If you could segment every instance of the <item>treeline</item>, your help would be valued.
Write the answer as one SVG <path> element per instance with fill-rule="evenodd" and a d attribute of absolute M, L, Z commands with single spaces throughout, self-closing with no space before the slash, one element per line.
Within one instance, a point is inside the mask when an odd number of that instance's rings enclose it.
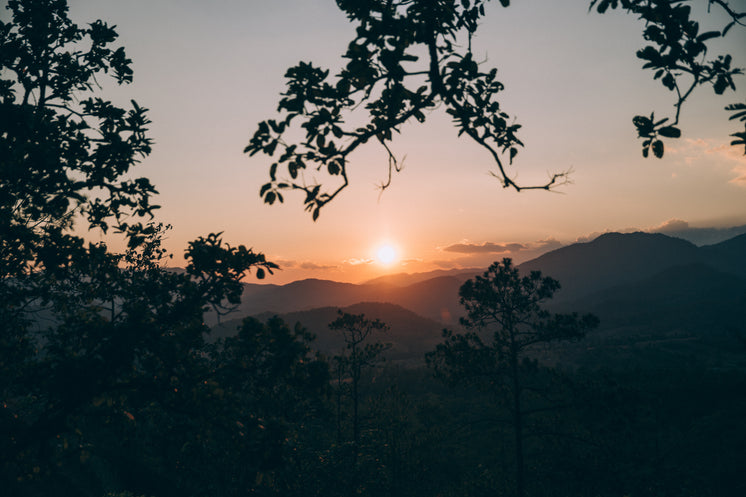
<path fill-rule="evenodd" d="M 69 20 L 65 0 L 13 0 L 7 4 L 12 20 L 0 22 L 0 481 L 1 494 L 16 497 L 77 496 L 81 497 L 362 496 L 586 495 L 590 496 L 743 495 L 742 469 L 746 410 L 744 371 L 699 368 L 696 356 L 685 364 L 650 364 L 650 368 L 582 371 L 551 369 L 537 360 L 536 349 L 561 340 L 579 340 L 598 323 L 592 315 L 552 314 L 542 308 L 559 284 L 537 273 L 522 275 L 505 259 L 460 289 L 467 315 L 464 333 L 448 332 L 420 369 L 393 369 L 379 361 L 386 346 L 376 332 L 386 324 L 343 313 L 331 326 L 343 334 L 346 348 L 332 358 L 316 353 L 312 336 L 300 326 L 277 319 L 244 321 L 234 336 L 210 342 L 206 312 L 225 313 L 240 302 L 243 277 L 250 272 L 261 278 L 278 266 L 244 246 L 231 247 L 216 232 L 189 243 L 184 273 L 162 269 L 170 256 L 161 245 L 168 227 L 153 222 L 155 187 L 145 178 L 133 178 L 131 169 L 152 150 L 146 109 L 134 102 L 125 110 L 98 96 L 99 80 L 110 75 L 119 85 L 132 82 L 131 61 L 116 42 L 116 30 L 100 20 L 82 27 Z M 102 242 L 89 242 L 80 234 L 88 230 L 121 235 L 127 250 L 114 253 Z"/>
<path fill-rule="evenodd" d="M 2 477 L 9 496 L 73 495 L 86 497 L 123 496 L 396 496 L 476 496 L 487 495 L 578 496 L 742 495 L 744 489 L 741 477 L 746 407 L 746 374 L 739 370 L 714 370 L 697 362 L 650 362 L 647 368 L 550 369 L 526 353 L 513 369 L 504 327 L 475 325 L 473 333 L 447 333 L 441 345 L 428 355 L 428 367 L 396 368 L 383 361 L 385 323 L 342 313 L 330 326 L 344 336 L 347 348 L 328 358 L 315 351 L 312 335 L 275 317 L 263 322 L 248 317 L 233 336 L 212 343 L 200 318 L 209 305 L 199 282 L 211 279 L 177 275 L 148 265 L 91 272 L 74 288 L 54 292 L 56 322 L 53 326 L 29 325 L 11 341 L 4 333 L 2 361 Z M 490 267 L 480 283 L 510 282 L 515 302 L 538 296 L 557 283 L 536 273 L 521 277 L 507 260 Z M 550 315 L 534 307 L 532 327 L 519 329 L 541 333 L 543 347 L 558 334 L 558 321 L 571 331 L 582 331 L 582 317 Z M 462 287 L 462 298 L 476 295 L 479 277 Z M 521 406 L 515 404 L 515 373 L 521 385 Z M 102 288 L 117 289 L 114 300 L 101 298 Z"/>

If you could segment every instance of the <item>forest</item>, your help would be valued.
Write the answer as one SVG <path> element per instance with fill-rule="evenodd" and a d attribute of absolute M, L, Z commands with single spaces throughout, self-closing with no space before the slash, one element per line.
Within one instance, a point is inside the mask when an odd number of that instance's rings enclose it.
<path fill-rule="evenodd" d="M 102 20 L 79 26 L 69 18 L 66 0 L 9 0 L 0 28 L 0 489 L 7 496 L 153 497 L 314 496 L 630 496 L 742 496 L 746 413 L 746 276 L 743 269 L 746 234 L 704 248 L 665 235 L 608 234 L 519 265 L 506 257 L 477 272 L 452 274 L 411 284 L 345 285 L 310 280 L 280 287 L 246 282 L 270 277 L 279 267 L 258 251 L 225 243 L 221 233 L 209 233 L 187 244 L 183 269 L 165 268 L 172 256 L 163 246 L 171 227 L 157 220 L 156 186 L 132 173 L 156 146 L 148 136 L 148 110 L 134 101 L 124 109 L 97 94 L 102 78 L 123 85 L 132 81 L 132 62 L 117 44 L 117 30 Z M 371 139 L 384 147 L 401 124 L 440 104 L 448 105 L 458 129 L 494 154 L 503 187 L 548 190 L 566 180 L 566 172 L 553 173 L 546 185 L 517 185 L 506 172 L 521 143 L 492 99 L 500 89 L 493 73 L 483 73 L 448 41 L 458 29 L 474 33 L 484 1 L 400 2 L 399 8 L 419 8 L 410 16 L 386 18 L 385 2 L 337 1 L 352 21 L 360 21 L 363 52 L 352 54 L 341 85 L 325 84 L 323 72 L 307 65 L 291 72 L 291 89 L 280 105 L 286 119 L 260 123 L 245 152 L 270 155 L 285 147 L 259 194 L 268 203 L 283 202 L 283 193 L 301 189 L 313 219 L 347 184 L 347 154 Z M 418 42 L 431 48 L 444 67 L 430 64 L 426 89 L 410 91 L 400 84 L 407 47 Z M 663 156 L 663 140 L 679 137 L 678 116 L 671 123 L 644 118 L 634 120 L 645 155 Z M 292 174 L 315 162 L 344 184 L 329 191 L 276 179 L 278 162 Z M 370 97 L 365 84 L 389 85 L 368 108 L 372 123 L 356 130 L 341 130 L 339 112 Z M 697 83 L 724 92 L 739 72 L 723 59 L 695 68 Z M 685 2 L 592 1 L 596 9 L 625 8 L 650 19 Z M 299 148 L 286 144 L 278 137 L 296 116 L 308 134 Z M 663 84 L 678 94 L 678 109 L 686 99 L 657 52 L 640 57 L 660 66 Z M 120 253 L 85 236 L 90 229 L 122 238 L 127 248 Z M 688 61 L 713 34 L 692 34 L 680 18 L 683 34 L 695 41 L 677 56 Z M 734 121 L 746 122 L 742 104 L 731 104 Z M 744 16 L 717 0 L 738 26 Z M 661 53 L 671 57 L 668 38 L 660 34 Z M 350 139 L 345 150 L 334 146 L 331 137 Z M 389 173 L 400 165 L 391 153 Z M 376 45 L 379 34 L 392 43 Z M 739 130 L 732 144 L 744 144 Z"/>

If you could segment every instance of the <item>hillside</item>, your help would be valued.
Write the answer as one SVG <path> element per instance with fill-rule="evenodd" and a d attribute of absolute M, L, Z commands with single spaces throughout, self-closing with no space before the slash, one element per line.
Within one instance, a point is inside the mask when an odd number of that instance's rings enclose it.
<path fill-rule="evenodd" d="M 559 311 L 593 312 L 602 320 L 599 330 L 577 345 L 564 348 L 565 360 L 577 364 L 620 363 L 639 360 L 652 352 L 673 358 L 699 353 L 712 363 L 740 361 L 726 349 L 736 346 L 734 334 L 746 332 L 743 328 L 746 317 L 746 266 L 742 263 L 746 250 L 746 234 L 714 245 L 698 247 L 689 242 L 661 234 L 633 233 L 627 234 L 607 233 L 590 242 L 563 247 L 519 266 L 520 271 L 538 270 L 560 281 L 562 288 L 547 307 Z M 329 353 L 340 346 L 339 340 L 330 334 L 326 325 L 335 318 L 337 308 L 382 319 L 392 326 L 391 341 L 397 345 L 391 354 L 412 357 L 432 348 L 438 342 L 442 326 L 456 327 L 463 312 L 458 300 L 458 288 L 474 273 L 470 271 L 434 272 L 434 277 L 422 279 L 425 275 L 396 275 L 359 285 L 314 279 L 303 280 L 286 285 L 246 285 L 246 293 L 234 320 L 219 327 L 218 335 L 228 332 L 227 324 L 234 327 L 244 315 L 265 317 L 277 313 L 291 323 L 300 322 L 318 335 L 318 346 Z"/>
<path fill-rule="evenodd" d="M 670 267 L 703 261 L 703 255 L 699 248 L 687 241 L 662 235 L 638 232 L 629 234 L 609 233 L 600 236 L 591 242 L 574 244 L 550 252 L 518 266 L 522 271 L 539 270 L 544 274 L 560 281 L 562 288 L 554 298 L 558 301 L 569 301 L 608 288 L 646 278 Z"/>
<path fill-rule="evenodd" d="M 342 311 L 353 314 L 362 314 L 371 319 L 379 319 L 390 326 L 389 331 L 372 339 L 393 345 L 386 355 L 391 360 L 421 362 L 425 353 L 433 349 L 440 342 L 443 325 L 439 323 L 422 317 L 409 310 L 395 304 L 366 302 L 344 307 Z M 338 317 L 339 307 L 328 306 L 309 310 L 284 313 L 262 313 L 254 316 L 263 321 L 276 314 L 291 325 L 299 323 L 316 335 L 315 348 L 328 355 L 332 355 L 344 349 L 344 343 L 340 334 L 329 329 L 328 324 Z M 212 340 L 234 334 L 243 319 L 232 319 L 214 327 L 211 337 Z"/>

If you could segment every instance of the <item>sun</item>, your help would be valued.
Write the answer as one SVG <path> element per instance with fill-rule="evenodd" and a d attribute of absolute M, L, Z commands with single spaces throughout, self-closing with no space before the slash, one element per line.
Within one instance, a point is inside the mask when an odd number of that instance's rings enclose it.
<path fill-rule="evenodd" d="M 397 260 L 398 256 L 396 249 L 390 244 L 383 244 L 377 249 L 376 254 L 376 258 L 379 263 L 385 266 L 391 265 Z"/>

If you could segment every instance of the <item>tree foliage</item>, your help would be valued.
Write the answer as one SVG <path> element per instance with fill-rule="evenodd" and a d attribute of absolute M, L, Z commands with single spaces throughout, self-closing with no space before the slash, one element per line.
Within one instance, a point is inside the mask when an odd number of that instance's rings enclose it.
<path fill-rule="evenodd" d="M 381 360 L 381 354 L 391 346 L 380 342 L 369 343 L 369 337 L 375 332 L 384 332 L 389 329 L 388 325 L 377 319 L 367 319 L 363 313 L 358 315 L 346 313 L 339 310 L 339 317 L 329 324 L 329 329 L 342 332 L 346 349 L 345 353 L 334 357 L 337 370 L 338 381 L 337 387 L 341 392 L 342 384 L 342 379 L 349 379 L 351 388 L 350 397 L 352 405 L 352 416 L 353 434 L 352 439 L 356 457 L 357 451 L 360 441 L 360 418 L 359 414 L 360 396 L 360 384 L 364 369 L 372 367 Z"/>
<path fill-rule="evenodd" d="M 298 190 L 306 194 L 303 203 L 315 221 L 321 210 L 347 186 L 351 153 L 369 142 L 378 142 L 388 154 L 388 175 L 381 188 L 389 186 L 392 174 L 402 167 L 388 145 L 404 124 L 413 120 L 424 122 L 429 111 L 441 105 L 452 118 L 459 135 L 465 134 L 489 153 L 498 169 L 493 173 L 506 188 L 547 190 L 566 182 L 568 172 L 553 173 L 544 185 L 522 186 L 513 180 L 507 168 L 523 145 L 517 134 L 521 126 L 500 106 L 499 96 L 504 87 L 497 77 L 497 69 L 484 69 L 472 53 L 471 42 L 489 0 L 337 0 L 337 5 L 356 27 L 356 34 L 343 56 L 348 61 L 337 76 L 306 61 L 286 70 L 287 86 L 278 105 L 279 118 L 260 122 L 245 151 L 251 155 L 261 153 L 273 158 L 269 170 L 270 181 L 261 186 L 260 195 L 266 203 L 283 202 L 286 191 Z M 643 143 L 643 155 L 664 156 L 663 138 L 679 138 L 681 108 L 695 88 L 710 84 L 718 95 L 735 88 L 734 76 L 742 74 L 730 55 L 708 56 L 708 41 L 725 36 L 736 25 L 742 25 L 746 13 L 735 12 L 725 0 L 708 0 L 708 5 L 723 9 L 731 20 L 721 31 L 700 32 L 687 0 L 592 0 L 589 7 L 601 13 L 622 7 L 645 22 L 644 39 L 650 43 L 636 54 L 645 61 L 643 68 L 655 71 L 655 78 L 676 95 L 674 118 L 655 119 L 655 114 L 635 116 L 633 122 Z M 363 112 L 367 113 L 363 125 L 351 125 Z M 734 145 L 743 144 L 743 133 L 735 133 Z M 501 6 L 507 7 L 510 0 L 500 0 Z"/>
<path fill-rule="evenodd" d="M 169 227 L 142 219 L 152 217 L 156 191 L 146 178 L 130 179 L 131 168 L 151 151 L 145 110 L 134 102 L 128 111 L 98 97 L 98 78 L 109 74 L 120 84 L 132 81 L 131 65 L 122 48 L 113 48 L 115 29 L 98 20 L 81 29 L 67 17 L 67 3 L 60 0 L 8 1 L 12 21 L 0 23 L 0 446 L 0 473 L 4 491 L 19 496 L 59 494 L 97 497 L 122 490 L 148 495 L 229 495 L 234 474 L 222 479 L 214 477 L 229 457 L 266 462 L 245 469 L 242 478 L 258 488 L 257 475 L 271 466 L 269 462 L 290 432 L 283 422 L 274 422 L 270 431 L 262 424 L 257 406 L 275 387 L 267 383 L 263 397 L 255 391 L 250 401 L 241 390 L 226 396 L 227 384 L 217 382 L 216 350 L 205 342 L 205 313 L 209 308 L 224 309 L 239 302 L 243 275 L 254 270 L 259 278 L 277 266 L 249 248 L 224 244 L 218 232 L 191 242 L 186 252 L 186 272 L 169 271 L 163 267 L 169 256 L 161 244 Z M 104 243 L 88 243 L 74 231 L 75 225 L 106 231 L 112 227 L 126 239 L 126 252 L 113 254 Z M 301 346 L 285 350 L 275 369 L 294 372 L 320 364 Z M 268 354 L 274 341 L 288 335 L 284 343 L 311 339 L 272 323 L 272 338 L 265 333 L 253 345 Z M 315 395 L 326 384 L 323 374 L 299 382 L 297 393 Z M 225 366 L 232 364 L 227 356 L 243 344 L 240 339 L 224 347 Z"/>
<path fill-rule="evenodd" d="M 486 0 L 353 0 L 338 0 L 337 5 L 356 26 L 356 35 L 345 52 L 346 65 L 338 75 L 330 77 L 328 71 L 303 61 L 286 71 L 287 87 L 277 108 L 282 117 L 261 122 L 245 150 L 250 155 L 262 153 L 275 158 L 269 170 L 270 181 L 262 186 L 260 193 L 266 203 L 283 202 L 286 190 L 300 190 L 306 194 L 303 204 L 316 220 L 321 209 L 347 186 L 350 155 L 362 145 L 372 141 L 378 142 L 388 154 L 388 179 L 381 187 L 388 186 L 393 171 L 399 171 L 400 165 L 388 146 L 403 124 L 412 120 L 424 122 L 429 111 L 442 104 L 453 120 L 459 135 L 465 134 L 489 153 L 498 168 L 496 174 L 503 186 L 517 189 L 550 189 L 566 180 L 566 173 L 553 174 L 545 184 L 534 186 L 520 185 L 511 178 L 507 170 L 523 144 L 517 135 L 521 126 L 500 106 L 499 95 L 505 86 L 497 79 L 497 69 L 482 69 L 472 53 L 470 40 L 485 12 Z M 359 126 L 350 126 L 351 114 L 360 107 L 367 112 L 367 122 Z M 287 138 L 297 123 L 305 137 L 297 142 Z M 508 7 L 509 0 L 499 0 L 503 6 Z M 320 181 L 316 175 L 327 177 Z"/>
<path fill-rule="evenodd" d="M 428 354 L 428 361 L 438 376 L 453 384 L 474 384 L 507 399 L 512 413 L 512 423 L 515 435 L 516 495 L 523 496 L 525 491 L 523 441 L 526 419 L 531 413 L 547 407 L 527 406 L 527 395 L 538 395 L 546 400 L 548 396 L 536 382 L 538 367 L 535 354 L 538 346 L 561 340 L 579 339 L 588 331 L 598 326 L 598 320 L 594 315 L 554 314 L 542 308 L 542 304 L 553 296 L 560 286 L 558 282 L 535 271 L 526 276 L 521 276 L 508 257 L 501 262 L 494 262 L 484 274 L 464 283 L 459 291 L 460 301 L 466 311 L 466 316 L 460 320 L 463 326 L 474 331 L 463 333 L 444 332 L 445 341 L 437 346 L 435 351 Z"/>
<path fill-rule="evenodd" d="M 642 155 L 648 157 L 651 150 L 655 157 L 662 158 L 664 153 L 663 138 L 679 138 L 682 132 L 678 127 L 683 106 L 695 89 L 702 86 L 711 86 L 716 94 L 721 95 L 727 90 L 736 90 L 734 76 L 743 74 L 743 68 L 733 67 L 733 57 L 729 53 L 712 57 L 708 52 L 708 41 L 726 36 L 734 26 L 745 26 L 746 12 L 736 12 L 726 0 L 707 0 L 708 11 L 714 7 L 725 12 L 729 21 L 722 29 L 701 32 L 699 21 L 693 17 L 691 3 L 687 0 L 592 0 L 590 6 L 602 14 L 611 9 L 621 8 L 638 17 L 645 25 L 643 37 L 648 44 L 637 52 L 637 57 L 645 62 L 642 68 L 654 71 L 654 80 L 660 80 L 662 85 L 675 94 L 675 115 L 656 120 L 654 112 L 648 117 L 639 114 L 632 119 L 642 143 Z M 743 145 L 744 135 L 737 132 L 731 145 Z M 725 107 L 729 111 L 738 111 L 743 104 L 738 103 Z M 744 117 L 736 113 L 731 119 Z"/>
<path fill-rule="evenodd" d="M 26 1 L 11 0 L 7 6 L 12 16 L 12 22 L 0 22 L 0 152 L 1 183 L 0 191 L 0 230 L 4 235 L 0 243 L 0 276 L 18 276 L 28 272 L 29 266 L 51 270 L 67 264 L 82 247 L 82 240 L 67 234 L 76 219 L 85 218 L 89 227 L 107 230 L 111 224 L 120 229 L 127 229 L 127 216 L 151 216 L 156 206 L 149 202 L 155 190 L 147 178 L 129 179 L 127 175 L 131 168 L 150 153 L 152 142 L 148 137 L 146 110 L 133 101 L 130 109 L 121 108 L 97 95 L 98 79 L 107 74 L 120 85 L 132 82 L 131 62 L 122 47 L 113 47 L 118 35 L 113 27 L 99 20 L 81 28 L 68 18 L 66 2 L 62 0 Z"/>

